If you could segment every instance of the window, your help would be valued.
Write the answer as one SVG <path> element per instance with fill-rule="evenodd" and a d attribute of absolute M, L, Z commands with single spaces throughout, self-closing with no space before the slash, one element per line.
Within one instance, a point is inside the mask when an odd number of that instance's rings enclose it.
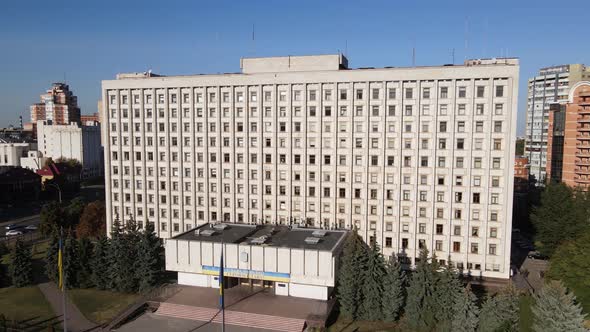
<path fill-rule="evenodd" d="M 436 224 L 436 234 L 439 235 L 443 235 L 443 225 L 441 224 Z"/>
<path fill-rule="evenodd" d="M 443 249 L 443 242 L 440 240 L 436 240 L 435 245 L 435 250 L 438 251 L 442 251 Z"/>
<path fill-rule="evenodd" d="M 483 121 L 477 121 L 476 124 L 475 132 L 478 133 L 482 133 L 483 131 Z"/>
<path fill-rule="evenodd" d="M 476 104 L 476 115 L 484 115 L 484 104 Z"/>
<path fill-rule="evenodd" d="M 496 87 L 496 97 L 503 97 L 504 91 L 504 86 L 499 85 L 497 86 Z"/>
<path fill-rule="evenodd" d="M 497 238 L 497 228 L 495 227 L 491 227 L 490 230 L 489 234 L 490 238 Z"/>
<path fill-rule="evenodd" d="M 483 98 L 485 94 L 485 86 L 477 86 L 477 98 Z"/>
<path fill-rule="evenodd" d="M 461 243 L 458 241 L 454 241 L 453 244 L 453 252 L 460 252 L 461 250 Z"/>
<path fill-rule="evenodd" d="M 473 203 L 475 204 L 479 204 L 480 202 L 480 193 L 473 193 Z"/>
<path fill-rule="evenodd" d="M 478 243 L 471 243 L 471 253 L 474 254 L 478 254 L 479 249 L 478 251 L 479 246 Z"/>
<path fill-rule="evenodd" d="M 441 87 L 440 90 L 440 98 L 448 98 L 448 87 Z"/>
<path fill-rule="evenodd" d="M 389 88 L 388 91 L 388 99 L 396 99 L 396 89 L 394 88 Z"/>
<path fill-rule="evenodd" d="M 465 98 L 466 96 L 466 87 L 458 87 L 458 98 Z"/>
<path fill-rule="evenodd" d="M 501 133 L 502 131 L 502 121 L 494 121 L 494 132 L 497 133 Z"/>
<path fill-rule="evenodd" d="M 495 104 L 495 109 L 494 114 L 497 115 L 502 115 L 503 113 L 503 104 Z"/>
<path fill-rule="evenodd" d="M 422 98 L 425 99 L 429 99 L 430 97 L 430 88 L 426 87 L 424 89 L 423 87 L 422 94 Z"/>
<path fill-rule="evenodd" d="M 439 124 L 439 132 L 444 133 L 446 132 L 447 128 L 447 122 L 445 121 L 441 121 Z"/>
<path fill-rule="evenodd" d="M 390 248 L 392 247 L 392 238 L 390 237 L 386 237 L 385 242 L 385 247 Z"/>
<path fill-rule="evenodd" d="M 405 98 L 408 99 L 412 99 L 413 97 L 413 88 L 406 88 L 405 91 Z"/>
<path fill-rule="evenodd" d="M 490 255 L 496 255 L 496 244 L 489 244 L 489 248 L 488 253 Z"/>

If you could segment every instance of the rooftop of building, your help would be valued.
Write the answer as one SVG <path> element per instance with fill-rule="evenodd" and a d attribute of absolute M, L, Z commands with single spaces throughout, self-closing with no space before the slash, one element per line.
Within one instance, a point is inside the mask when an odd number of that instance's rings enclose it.
<path fill-rule="evenodd" d="M 492 66 L 504 65 L 515 66 L 519 65 L 519 59 L 514 57 L 498 58 L 473 59 L 465 60 L 463 64 L 446 64 L 435 66 L 421 66 L 399 67 L 390 66 L 382 67 L 371 67 L 349 68 L 348 63 L 348 59 L 343 54 L 328 54 L 324 55 L 287 56 L 240 58 L 240 64 L 241 72 L 231 73 L 223 73 L 223 75 L 238 75 L 268 73 L 302 72 L 311 71 L 347 71 L 397 69 L 455 67 Z M 145 72 L 123 73 L 117 74 L 116 80 L 129 79 L 140 79 L 166 77 L 165 75 L 154 74 L 150 70 Z M 173 75 L 168 77 L 179 77 L 209 75 L 222 75 L 220 74 L 193 74 L 191 75 Z"/>
<path fill-rule="evenodd" d="M 204 242 L 227 243 L 267 246 L 300 249 L 311 249 L 323 251 L 334 251 L 339 244 L 344 240 L 347 231 L 343 230 L 329 230 L 310 228 L 293 227 L 282 225 L 256 225 L 229 223 L 208 223 L 171 238 L 177 240 L 200 241 Z"/>

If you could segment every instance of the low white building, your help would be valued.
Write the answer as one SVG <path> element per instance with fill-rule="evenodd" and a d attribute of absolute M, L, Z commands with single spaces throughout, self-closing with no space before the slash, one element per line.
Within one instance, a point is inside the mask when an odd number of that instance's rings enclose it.
<path fill-rule="evenodd" d="M 0 166 L 21 166 L 21 158 L 26 156 L 29 151 L 36 149 L 36 144 L 27 142 L 11 142 L 2 140 L 0 143 Z"/>
<path fill-rule="evenodd" d="M 83 166 L 82 177 L 86 178 L 90 177 L 99 176 L 104 173 L 103 158 L 100 136 L 101 131 L 100 126 L 80 126 L 76 123 L 72 123 L 68 125 L 55 125 L 48 121 L 38 121 L 37 128 L 38 149 L 44 158 L 52 158 L 54 161 L 59 158 L 77 159 Z"/>
<path fill-rule="evenodd" d="M 20 160 L 20 166 L 34 171 L 43 168 L 48 158 L 44 157 L 39 151 L 35 150 L 32 150 L 28 151 L 25 157 L 21 157 Z"/>
<path fill-rule="evenodd" d="M 166 269 L 170 271 L 178 271 L 178 284 L 206 287 L 219 288 L 219 272 L 222 248 L 224 253 L 224 274 L 226 288 L 241 284 L 273 288 L 277 295 L 281 295 L 324 300 L 328 299 L 335 285 L 338 261 L 347 232 L 340 230 L 324 230 L 305 228 L 292 228 L 285 226 L 233 224 L 206 224 L 165 241 Z"/>

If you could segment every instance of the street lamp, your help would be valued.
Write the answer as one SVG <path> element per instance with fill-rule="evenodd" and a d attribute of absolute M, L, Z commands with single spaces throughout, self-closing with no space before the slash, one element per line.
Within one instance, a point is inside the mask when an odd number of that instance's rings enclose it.
<path fill-rule="evenodd" d="M 58 185 L 54 183 L 49 183 L 46 185 L 54 187 L 58 190 L 58 196 L 60 205 L 62 202 L 62 195 L 61 190 L 59 186 L 60 185 Z"/>

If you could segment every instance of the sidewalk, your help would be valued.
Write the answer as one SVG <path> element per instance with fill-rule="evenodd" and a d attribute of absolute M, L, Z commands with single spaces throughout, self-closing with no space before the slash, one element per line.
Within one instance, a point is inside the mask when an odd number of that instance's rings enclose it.
<path fill-rule="evenodd" d="M 90 322 L 66 296 L 67 304 L 66 302 L 67 310 L 67 323 L 68 331 L 76 332 L 89 331 L 99 327 L 94 323 Z M 63 317 L 63 295 L 62 293 L 53 282 L 48 282 L 37 285 L 53 309 L 55 314 Z"/>

